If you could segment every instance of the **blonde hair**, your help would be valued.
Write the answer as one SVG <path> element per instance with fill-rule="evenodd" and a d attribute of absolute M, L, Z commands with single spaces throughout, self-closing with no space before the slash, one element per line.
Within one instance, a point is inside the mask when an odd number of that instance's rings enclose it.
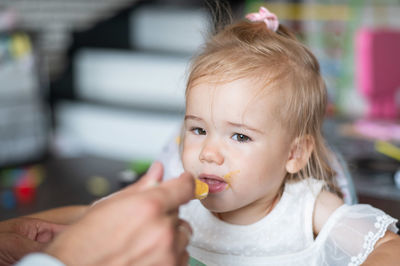
<path fill-rule="evenodd" d="M 256 22 L 240 21 L 224 28 L 207 42 L 201 52 L 193 59 L 187 85 L 186 94 L 199 82 L 213 80 L 217 82 L 228 82 L 244 78 L 252 78 L 261 82 L 262 88 L 271 87 L 278 90 L 282 96 L 282 102 L 276 107 L 280 110 L 276 112 L 284 128 L 293 134 L 293 138 L 305 136 L 313 136 L 314 147 L 307 166 L 294 174 L 287 174 L 286 181 L 303 179 L 309 177 L 325 180 L 330 190 L 340 195 L 341 194 L 334 181 L 334 173 L 329 163 L 329 153 L 321 133 L 321 129 L 326 108 L 327 94 L 324 81 L 321 76 L 319 64 L 314 55 L 301 43 L 297 40 L 293 33 L 280 24 L 277 32 L 270 31 L 263 22 Z"/>

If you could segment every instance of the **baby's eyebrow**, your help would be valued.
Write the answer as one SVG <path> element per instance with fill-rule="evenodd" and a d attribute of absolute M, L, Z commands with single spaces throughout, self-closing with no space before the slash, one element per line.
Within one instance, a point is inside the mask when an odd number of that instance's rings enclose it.
<path fill-rule="evenodd" d="M 264 134 L 264 132 L 260 130 L 249 126 L 244 124 L 237 123 L 231 122 L 226 122 L 230 125 L 235 127 L 242 128 L 252 131 L 254 131 L 261 134 Z"/>
<path fill-rule="evenodd" d="M 202 121 L 202 119 L 196 116 L 192 115 L 185 115 L 184 121 L 185 119 L 185 121 L 189 119 L 200 121 Z"/>

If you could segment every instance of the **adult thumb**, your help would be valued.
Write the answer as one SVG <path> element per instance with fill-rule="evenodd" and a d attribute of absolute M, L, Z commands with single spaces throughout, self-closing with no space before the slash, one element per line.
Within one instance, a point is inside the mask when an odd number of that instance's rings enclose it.
<path fill-rule="evenodd" d="M 156 186 L 158 184 L 162 181 L 163 173 L 164 171 L 163 166 L 160 162 L 156 161 L 155 160 L 146 173 L 135 185 L 136 188 L 141 191 L 148 189 L 148 188 Z"/>

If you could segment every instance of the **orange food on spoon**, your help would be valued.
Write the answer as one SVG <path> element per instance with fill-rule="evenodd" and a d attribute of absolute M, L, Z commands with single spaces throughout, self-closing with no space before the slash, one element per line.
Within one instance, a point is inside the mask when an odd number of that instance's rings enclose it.
<path fill-rule="evenodd" d="M 200 181 L 199 179 L 195 179 L 196 183 L 195 192 L 195 198 L 200 200 L 206 198 L 208 195 L 209 190 L 208 185 L 204 182 Z"/>

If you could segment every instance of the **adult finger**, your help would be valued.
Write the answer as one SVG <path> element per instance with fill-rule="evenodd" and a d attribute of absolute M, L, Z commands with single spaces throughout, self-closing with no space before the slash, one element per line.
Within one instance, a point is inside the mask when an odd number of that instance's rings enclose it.
<path fill-rule="evenodd" d="M 141 195 L 145 201 L 152 202 L 160 205 L 162 213 L 167 213 L 178 210 L 179 206 L 186 203 L 194 197 L 195 183 L 193 178 L 189 173 L 184 173 L 178 178 L 172 179 L 160 184 L 160 185 L 151 189 L 144 191 Z"/>
<path fill-rule="evenodd" d="M 154 186 L 160 183 L 162 180 L 164 169 L 162 163 L 159 162 L 155 160 L 144 176 L 138 181 L 134 187 L 135 190 L 142 190 L 153 187 Z"/>
<path fill-rule="evenodd" d="M 187 266 L 189 261 L 189 253 L 185 250 L 184 250 L 179 257 L 178 264 L 178 265 L 183 266 Z"/>
<path fill-rule="evenodd" d="M 180 218 L 177 228 L 177 234 L 176 239 L 177 237 L 176 244 L 176 250 L 178 254 L 179 254 L 185 251 L 188 244 L 189 244 L 192 234 L 192 230 L 189 224 L 185 221 L 181 219 Z"/>

